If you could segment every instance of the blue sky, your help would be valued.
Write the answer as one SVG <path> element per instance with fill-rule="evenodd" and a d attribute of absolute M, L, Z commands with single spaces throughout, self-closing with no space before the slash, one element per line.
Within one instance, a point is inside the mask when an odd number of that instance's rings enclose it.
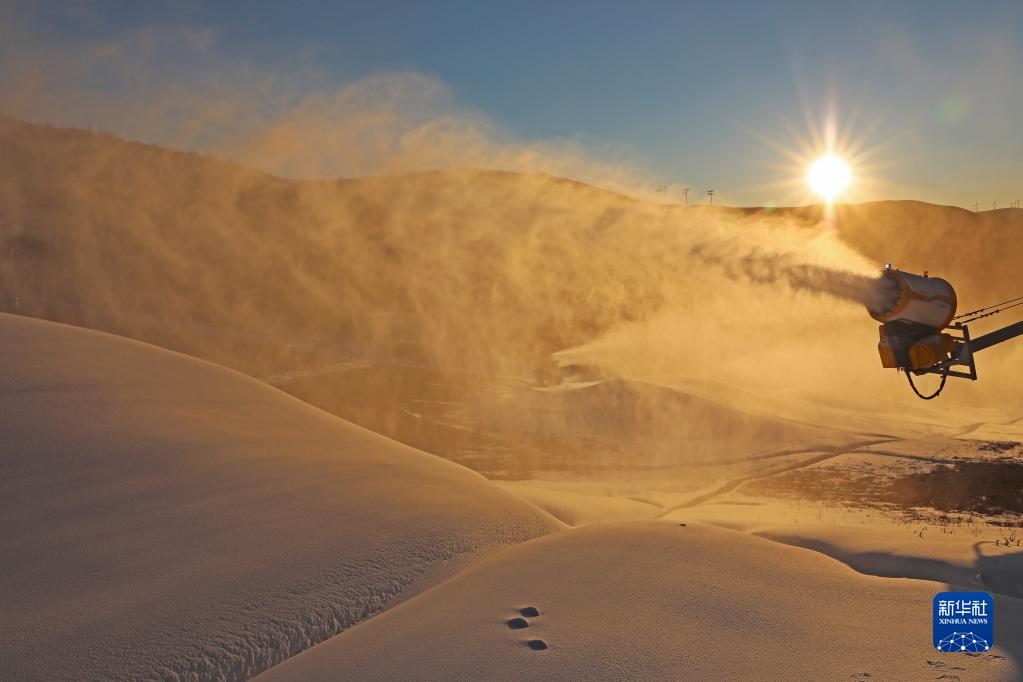
<path fill-rule="evenodd" d="M 152 98 L 153 82 L 196 89 L 200 71 L 254 74 L 270 71 L 300 99 L 302 92 L 338 88 L 380 72 L 421 74 L 445 86 L 451 108 L 485 118 L 502 135 L 522 142 L 567 140 L 604 164 L 627 163 L 641 170 L 642 183 L 693 186 L 693 195 L 711 187 L 735 205 L 809 201 L 798 181 L 799 168 L 783 151 L 801 149 L 796 138 L 811 140 L 831 116 L 866 155 L 849 199 L 910 198 L 969 206 L 1005 205 L 1023 195 L 1023 140 L 1018 129 L 1023 98 L 1023 7 L 1020 3 L 890 2 L 613 3 L 609 2 L 375 2 L 66 3 L 40 11 L 20 2 L 7 11 L 8 25 L 31 37 L 0 52 L 9 74 L 53 54 L 50 66 L 82 61 L 75 52 L 109 44 L 125 45 L 125 36 L 188 29 L 209 37 L 200 56 L 177 55 L 181 41 L 169 38 L 158 53 L 161 65 L 122 51 L 122 69 L 74 79 L 77 89 L 105 89 L 121 97 Z M 76 124 L 76 103 L 34 109 L 24 98 L 3 108 L 14 114 Z M 82 105 L 79 121 L 131 136 L 147 134 Z M 153 73 L 124 75 L 128 62 Z M 53 76 L 50 91 L 70 90 Z M 174 144 L 180 140 L 154 133 L 154 140 Z"/>

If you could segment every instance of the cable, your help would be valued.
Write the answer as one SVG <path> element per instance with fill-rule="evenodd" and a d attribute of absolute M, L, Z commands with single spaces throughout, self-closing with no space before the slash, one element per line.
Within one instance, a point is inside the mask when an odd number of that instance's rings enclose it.
<path fill-rule="evenodd" d="M 952 318 L 953 320 L 957 320 L 961 318 L 967 317 L 1001 306 L 1018 301 L 1023 302 L 1023 295 L 1018 297 L 1014 298 L 969 312 L 963 313 Z"/>
<path fill-rule="evenodd" d="M 929 396 L 923 395 L 917 388 L 913 380 L 911 371 L 908 370 L 905 372 L 911 387 L 918 397 L 924 400 L 931 400 L 937 397 L 942 391 L 948 377 L 948 370 L 947 369 L 942 373 L 942 377 L 939 385 L 936 391 Z"/>
<path fill-rule="evenodd" d="M 966 324 L 1001 312 L 1015 307 L 1023 305 L 1023 299 L 1010 305 L 999 304 L 1004 306 L 983 314 L 977 315 L 968 319 L 959 321 L 958 324 Z"/>

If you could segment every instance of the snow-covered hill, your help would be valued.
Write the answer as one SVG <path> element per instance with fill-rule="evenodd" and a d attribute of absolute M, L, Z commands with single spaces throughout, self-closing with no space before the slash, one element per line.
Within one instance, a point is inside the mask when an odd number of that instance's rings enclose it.
<path fill-rule="evenodd" d="M 347 423 L 239 373 L 158 348 L 101 333 L 10 315 L 0 315 L 0 594 L 0 676 L 12 679 L 242 679 L 258 672 L 448 576 L 480 552 L 537 537 L 561 527 L 554 519 L 464 468 Z"/>

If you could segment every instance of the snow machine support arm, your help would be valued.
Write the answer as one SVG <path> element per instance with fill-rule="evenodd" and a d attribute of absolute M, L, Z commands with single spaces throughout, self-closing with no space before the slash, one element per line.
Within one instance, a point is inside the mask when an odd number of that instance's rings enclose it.
<path fill-rule="evenodd" d="M 948 328 L 949 331 L 956 331 L 961 334 L 951 358 L 928 368 L 909 371 L 916 375 L 931 374 L 945 375 L 973 380 L 977 379 L 976 367 L 973 358 L 973 354 L 979 351 L 1023 335 L 1023 321 L 1021 321 L 973 339 L 970 338 L 967 324 L 955 324 Z M 952 368 L 957 366 L 964 367 L 969 371 L 958 371 Z"/>
<path fill-rule="evenodd" d="M 1023 334 L 1023 321 L 1021 321 L 1003 328 L 978 337 L 969 342 L 969 348 L 971 352 L 976 352 L 1019 336 Z"/>

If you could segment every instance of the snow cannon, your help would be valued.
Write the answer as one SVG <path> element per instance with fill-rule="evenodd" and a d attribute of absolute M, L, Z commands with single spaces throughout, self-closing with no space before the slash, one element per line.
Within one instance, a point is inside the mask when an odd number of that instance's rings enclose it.
<path fill-rule="evenodd" d="M 882 274 L 882 280 L 888 283 L 892 292 L 889 298 L 890 303 L 886 309 L 867 309 L 873 318 L 883 323 L 879 328 L 880 340 L 878 347 L 883 367 L 916 370 L 932 366 L 947 358 L 954 348 L 954 337 L 940 331 L 947 327 L 955 315 L 957 300 L 953 287 L 944 279 L 908 273 L 886 266 Z"/>
<path fill-rule="evenodd" d="M 882 273 L 882 286 L 888 285 L 890 293 L 882 302 L 867 306 L 869 314 L 880 323 L 878 349 L 883 367 L 905 372 L 912 388 L 919 397 L 930 400 L 940 394 L 949 376 L 977 380 L 973 353 L 1023 334 L 1023 321 L 973 339 L 969 336 L 968 323 L 1023 304 L 1023 296 L 956 316 L 957 296 L 951 284 L 944 279 L 904 272 L 886 265 Z M 925 396 L 915 386 L 913 377 L 929 373 L 941 375 L 940 385 L 933 394 Z"/>

